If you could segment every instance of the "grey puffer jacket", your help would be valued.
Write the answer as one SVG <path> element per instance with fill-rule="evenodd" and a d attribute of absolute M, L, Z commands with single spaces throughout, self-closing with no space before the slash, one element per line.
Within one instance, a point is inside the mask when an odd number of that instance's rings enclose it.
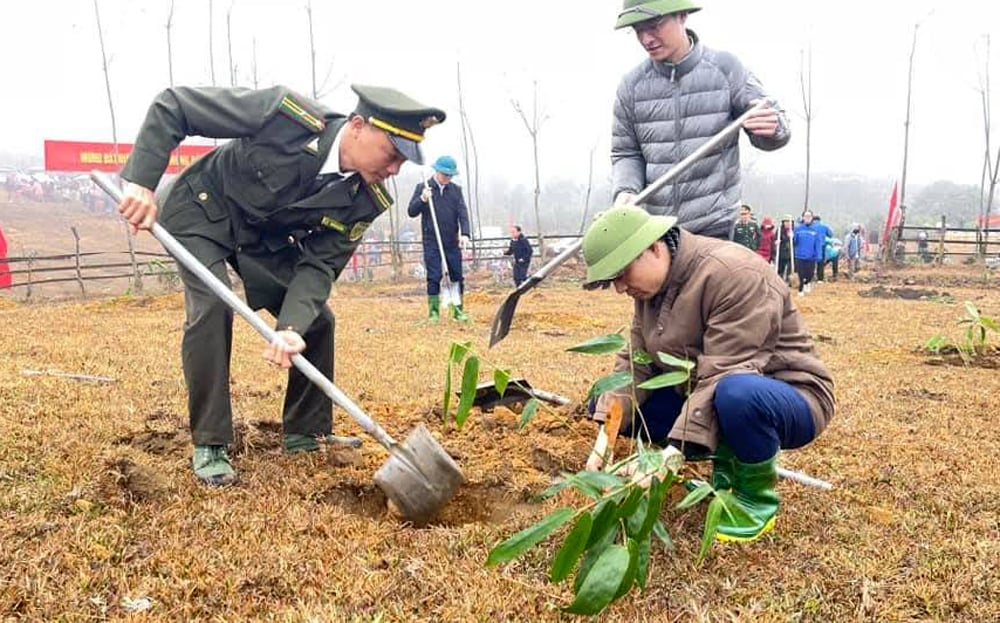
<path fill-rule="evenodd" d="M 648 59 L 626 75 L 619 85 L 615 102 L 612 140 L 613 196 L 625 191 L 638 193 L 749 108 L 752 100 L 767 97 L 761 83 L 734 55 L 704 47 L 693 31 L 687 30 L 695 46 L 679 64 L 658 63 Z M 717 150 L 697 162 L 673 184 L 665 186 L 644 205 L 652 213 L 678 216 L 680 225 L 691 232 L 726 239 L 741 201 L 740 166 L 738 148 L 739 134 L 735 134 Z M 766 138 L 747 134 L 755 147 L 768 151 L 783 147 L 791 139 L 788 122 L 783 110 L 779 116 L 781 126 L 774 137 Z"/>

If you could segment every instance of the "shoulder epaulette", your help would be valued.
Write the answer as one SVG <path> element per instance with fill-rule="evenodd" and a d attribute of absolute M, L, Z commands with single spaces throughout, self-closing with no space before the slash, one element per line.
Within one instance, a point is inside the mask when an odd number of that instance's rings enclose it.
<path fill-rule="evenodd" d="M 314 132 L 321 132 L 325 127 L 325 123 L 320 117 L 309 110 L 301 101 L 289 93 L 283 97 L 279 108 L 280 112 L 289 118 L 310 130 Z"/>
<path fill-rule="evenodd" d="M 380 183 L 366 185 L 374 203 L 379 209 L 383 211 L 391 207 L 394 202 L 387 189 Z"/>

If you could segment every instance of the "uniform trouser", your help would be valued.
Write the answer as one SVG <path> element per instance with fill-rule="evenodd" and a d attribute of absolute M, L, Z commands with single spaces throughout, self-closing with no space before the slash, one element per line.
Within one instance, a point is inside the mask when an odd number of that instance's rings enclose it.
<path fill-rule="evenodd" d="M 714 403 L 722 440 L 741 462 L 756 463 L 775 457 L 779 449 L 795 449 L 810 443 L 816 436 L 815 426 L 808 403 L 791 385 L 779 380 L 752 374 L 735 374 L 724 378 L 716 388 Z M 664 388 L 653 392 L 641 408 L 646 425 L 637 424 L 641 437 L 661 445 L 665 444 L 668 435 L 684 406 L 685 398 L 672 388 Z M 631 430 L 623 430 L 621 434 L 632 435 Z"/>
<path fill-rule="evenodd" d="M 530 260 L 515 260 L 513 266 L 513 278 L 516 286 L 520 286 L 527 278 L 530 264 Z"/>
<path fill-rule="evenodd" d="M 442 265 L 436 241 L 431 240 L 434 244 L 423 244 L 423 254 L 427 275 L 427 295 L 432 296 L 440 295 L 440 283 L 443 276 Z M 450 281 L 460 285 L 460 292 L 464 293 L 461 249 L 456 246 L 445 246 L 445 253 Z"/>
<path fill-rule="evenodd" d="M 194 274 L 180 266 L 180 276 L 185 286 L 186 319 L 182 344 L 182 362 L 188 393 L 188 405 L 192 440 L 195 445 L 227 445 L 233 441 L 230 383 L 230 362 L 232 350 L 233 311 Z M 330 434 L 332 430 L 332 400 L 293 366 L 289 371 L 283 411 L 283 432 L 313 436 Z M 332 312 L 326 306 L 302 337 L 307 345 L 303 354 L 323 375 L 332 380 L 334 369 L 334 340 L 335 322 Z M 227 287 L 232 287 L 226 269 L 227 259 L 220 259 L 207 266 Z M 205 257 L 206 253 L 199 253 L 199 248 L 214 244 L 199 238 L 180 239 L 196 257 Z M 227 261 L 235 266 L 235 258 L 229 257 Z M 276 316 L 279 310 L 267 310 Z"/>
<path fill-rule="evenodd" d="M 811 260 L 797 259 L 796 261 L 797 271 L 799 278 L 798 292 L 802 292 L 805 285 L 809 284 L 813 279 L 814 272 L 816 268 L 816 262 Z"/>

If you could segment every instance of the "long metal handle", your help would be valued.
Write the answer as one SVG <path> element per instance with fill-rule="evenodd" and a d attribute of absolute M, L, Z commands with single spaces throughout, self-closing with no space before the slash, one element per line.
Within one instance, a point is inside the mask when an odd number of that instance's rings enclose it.
<path fill-rule="evenodd" d="M 763 99 L 753 106 L 715 135 L 679 162 L 649 185 L 634 198 L 634 205 L 642 205 L 651 196 L 668 184 L 734 133 L 752 116 L 757 112 L 771 105 L 773 100 Z M 582 237 L 533 274 L 531 278 L 539 281 L 547 277 L 551 272 L 579 250 L 583 243 Z"/>
<path fill-rule="evenodd" d="M 230 307 L 242 317 L 270 343 L 280 339 L 275 331 L 230 289 L 225 286 L 217 277 L 168 232 L 159 223 L 154 223 L 151 233 L 177 261 L 194 274 Z M 380 426 L 366 414 L 301 354 L 296 354 L 291 359 L 293 365 L 358 422 L 362 429 L 391 451 L 398 443 Z M 123 196 L 121 190 L 106 174 L 98 171 L 91 171 L 90 178 L 117 202 L 121 203 Z"/>
<path fill-rule="evenodd" d="M 451 277 L 448 267 L 444 251 L 443 243 L 437 218 L 433 198 L 433 189 L 429 186 L 429 181 L 425 179 L 424 184 L 425 189 L 430 192 L 430 197 L 428 201 L 428 207 L 431 217 L 436 239 L 438 249 L 441 257 L 441 261 L 443 269 L 443 273 L 450 283 Z"/>

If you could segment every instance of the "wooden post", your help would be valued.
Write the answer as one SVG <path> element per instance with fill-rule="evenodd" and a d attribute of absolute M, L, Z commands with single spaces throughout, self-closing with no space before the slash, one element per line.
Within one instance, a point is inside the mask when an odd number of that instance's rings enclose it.
<path fill-rule="evenodd" d="M 81 271 L 80 238 L 75 225 L 70 228 L 75 239 L 75 269 L 77 281 L 81 291 L 81 295 L 85 297 L 86 293 Z"/>
<path fill-rule="evenodd" d="M 941 223 L 939 235 L 939 244 L 937 262 L 938 265 L 942 265 L 944 257 L 944 245 L 947 228 L 946 227 L 946 215 L 941 215 Z"/>
<path fill-rule="evenodd" d="M 32 272 L 34 260 L 36 256 L 36 252 L 32 251 L 32 252 L 25 253 L 22 247 L 22 257 L 26 258 L 28 269 L 27 282 L 25 298 L 27 300 L 31 299 L 33 291 L 33 274 Z"/>

